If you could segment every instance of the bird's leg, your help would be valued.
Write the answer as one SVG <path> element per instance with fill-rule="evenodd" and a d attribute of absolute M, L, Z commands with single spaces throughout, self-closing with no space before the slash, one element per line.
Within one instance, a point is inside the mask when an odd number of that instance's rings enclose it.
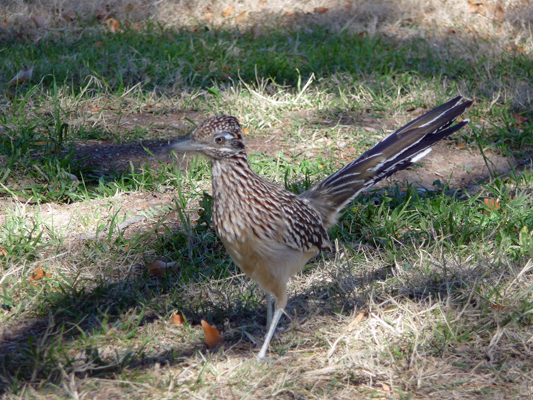
<path fill-rule="evenodd" d="M 267 332 L 272 322 L 272 305 L 273 307 L 272 300 L 272 295 L 268 292 L 266 293 L 267 297 L 267 326 L 266 324 Z"/>
<path fill-rule="evenodd" d="M 260 360 L 266 360 L 266 355 L 268 348 L 281 316 L 283 312 L 283 308 L 276 308 L 274 314 L 273 319 L 270 325 L 267 333 L 265 337 L 265 340 L 259 353 L 257 357 L 259 361 Z"/>

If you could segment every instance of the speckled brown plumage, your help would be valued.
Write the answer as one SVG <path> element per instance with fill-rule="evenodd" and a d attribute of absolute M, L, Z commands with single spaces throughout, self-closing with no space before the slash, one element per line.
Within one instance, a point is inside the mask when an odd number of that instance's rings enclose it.
<path fill-rule="evenodd" d="M 471 105 L 470 101 L 463 102 L 460 96 L 413 121 L 395 132 L 361 156 L 307 191 L 298 196 L 264 179 L 252 171 L 248 163 L 240 124 L 236 118 L 229 116 L 220 116 L 206 120 L 193 131 L 190 138 L 170 144 L 168 151 L 190 151 L 203 153 L 210 158 L 213 190 L 213 221 L 216 231 L 235 263 L 268 293 L 277 297 L 276 312 L 272 320 L 264 343 L 258 357 L 264 359 L 275 328 L 287 301 L 287 282 L 290 277 L 302 270 L 306 263 L 320 250 L 333 250 L 326 230 L 336 223 L 339 212 L 363 190 L 397 171 L 407 167 L 429 153 L 431 146 L 467 124 L 467 120 L 452 126 L 455 119 Z"/>

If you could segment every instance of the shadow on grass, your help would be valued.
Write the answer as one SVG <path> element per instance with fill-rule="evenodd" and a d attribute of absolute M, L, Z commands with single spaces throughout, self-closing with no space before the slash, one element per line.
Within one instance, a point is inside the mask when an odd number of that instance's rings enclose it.
<path fill-rule="evenodd" d="M 520 83 L 531 81 L 533 74 L 531 55 L 513 52 L 494 61 L 492 53 L 472 55 L 469 51 L 475 39 L 466 33 L 457 35 L 439 48 L 422 39 L 399 41 L 392 37 L 364 37 L 347 33 L 336 34 L 322 25 L 309 30 L 272 30 L 257 38 L 252 32 L 240 32 L 233 29 L 211 29 L 207 25 L 197 30 L 167 31 L 154 25 L 145 33 L 128 30 L 122 34 L 108 34 L 90 29 L 78 38 L 48 36 L 37 43 L 24 36 L 10 35 L 4 40 L 5 54 L 9 53 L 22 62 L 35 65 L 34 75 L 50 90 L 56 82 L 64 82 L 79 96 L 86 87 L 96 95 L 100 93 L 93 87 L 88 87 L 85 78 L 90 75 L 98 77 L 107 91 L 118 94 L 140 82 L 144 90 L 179 91 L 181 86 L 193 91 L 203 90 L 216 98 L 222 90 L 240 79 L 253 86 L 258 78 L 268 78 L 279 84 L 288 84 L 294 88 L 312 74 L 321 80 L 342 72 L 349 75 L 349 84 L 365 85 L 372 93 L 387 92 L 407 83 L 428 80 L 438 76 L 465 90 L 466 94 L 493 101 L 504 85 L 508 90 L 508 102 L 503 104 L 503 112 L 531 111 L 531 105 L 523 102 L 530 89 Z M 112 379 L 124 369 L 132 370 L 149 367 L 162 362 L 177 364 L 180 359 L 193 356 L 203 345 L 172 346 L 166 350 L 145 356 L 142 350 L 120 356 L 117 363 L 103 361 L 97 350 L 87 344 L 85 354 L 71 354 L 58 348 L 59 339 L 74 343 L 80 340 L 89 343 L 91 336 L 108 334 L 109 329 L 103 329 L 103 321 L 110 326 L 120 324 L 127 311 L 153 302 L 159 297 L 173 292 L 172 284 L 155 294 L 145 290 L 150 278 L 140 276 L 128 281 L 100 285 L 89 294 L 58 294 L 51 305 L 39 306 L 41 315 L 50 313 L 49 320 L 30 320 L 0 344 L 1 373 L 9 383 L 0 382 L 0 393 L 11 387 L 37 382 L 42 379 L 58 380 L 62 376 L 56 362 L 61 361 L 72 372 L 102 376 Z M 363 280 L 369 285 L 378 278 L 386 277 L 389 269 L 384 269 L 365 277 L 352 274 L 337 282 L 319 282 L 289 300 L 289 312 L 297 308 L 300 315 L 308 308 L 310 299 L 318 299 L 328 304 L 323 311 L 349 313 L 355 304 L 362 305 L 367 300 L 348 294 Z M 249 304 L 224 307 L 215 302 L 206 302 L 201 308 L 209 312 L 201 312 L 183 302 L 177 307 L 196 325 L 202 318 L 221 326 L 227 321 L 234 328 L 247 324 L 265 325 L 265 308 L 253 299 Z M 406 288 L 407 295 L 417 301 L 435 293 L 443 300 L 449 296 L 448 287 L 472 279 L 472 272 L 458 273 L 439 282 L 427 282 L 427 292 Z M 509 136 L 501 129 L 501 140 L 517 150 L 524 146 L 517 136 Z M 152 312 L 135 322 L 139 328 L 160 320 L 160 314 Z M 476 71 L 483 70 L 488 63 L 495 82 L 483 80 Z M 159 150 L 165 141 L 157 141 L 148 145 L 149 150 Z M 109 154 L 120 153 L 124 148 L 109 144 Z M 240 341 L 240 335 L 234 334 L 229 344 Z M 500 276 L 500 270 L 490 270 L 490 276 Z M 140 162 L 145 154 L 136 146 Z M 4 76 L 10 76 L 4 63 Z M 254 337 L 261 341 L 262 333 Z M 102 145 L 95 144 L 92 151 Z"/>
<path fill-rule="evenodd" d="M 13 326 L 14 331 L 0 343 L 0 373 L 4 377 L 0 382 L 0 394 L 20 388 L 26 384 L 36 384 L 44 380 L 51 383 L 58 383 L 68 374 L 84 377 L 115 379 L 123 372 L 133 373 L 151 368 L 156 364 L 177 366 L 198 354 L 207 351 L 206 347 L 193 331 L 203 318 L 223 330 L 227 354 L 252 359 L 257 352 L 244 330 L 248 331 L 260 345 L 263 339 L 266 320 L 266 310 L 262 296 L 258 297 L 250 280 L 240 281 L 226 291 L 211 285 L 210 275 L 192 285 L 185 285 L 171 273 L 159 279 L 144 273 L 130 275 L 131 279 L 99 284 L 88 292 L 71 288 L 46 299 L 49 304 L 37 305 L 40 315 L 48 314 L 48 318 L 31 319 Z M 397 276 L 392 265 L 361 271 L 345 263 L 334 270 L 320 271 L 317 278 L 313 277 L 313 268 L 305 272 L 301 280 L 310 274 L 310 284 L 293 284 L 287 310 L 291 321 L 283 317 L 280 327 L 298 325 L 302 318 L 312 320 L 315 316 L 351 315 L 354 309 L 368 310 L 370 300 L 374 305 L 391 297 L 427 305 L 428 297 L 457 309 L 465 307 L 466 293 L 471 291 L 474 283 L 485 282 L 498 284 L 507 266 L 480 262 L 475 268 L 464 268 L 458 260 L 452 263 L 444 261 L 436 266 L 435 272 L 419 278 L 416 285 L 407 280 L 399 280 L 388 289 L 374 293 L 375 283 L 386 281 Z M 178 312 L 185 316 L 192 326 L 177 333 L 169 328 L 168 316 Z M 284 352 L 296 345 L 283 343 L 277 348 Z"/>

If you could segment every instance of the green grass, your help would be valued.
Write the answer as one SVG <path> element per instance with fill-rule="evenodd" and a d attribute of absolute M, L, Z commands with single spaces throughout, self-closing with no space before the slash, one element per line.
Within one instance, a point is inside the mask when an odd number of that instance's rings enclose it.
<path fill-rule="evenodd" d="M 274 362 L 263 366 L 254 362 L 252 340 L 261 342 L 266 309 L 261 291 L 235 267 L 210 225 L 210 178 L 207 160 L 193 159 L 186 170 L 178 160 L 141 163 L 119 171 L 106 171 L 75 156 L 80 144 L 96 141 L 98 146 L 164 139 L 186 133 L 186 127 L 157 131 L 153 126 L 124 129 L 119 121 L 142 114 L 164 117 L 178 111 L 233 114 L 241 118 L 252 140 L 268 142 L 272 136 L 285 151 L 251 154 L 250 161 L 256 172 L 294 192 L 302 192 L 346 162 L 336 156 L 360 154 L 387 134 L 382 130 L 407 122 L 406 110 L 429 109 L 460 93 L 476 99 L 468 113 L 473 122 L 446 144 L 464 144 L 469 151 L 527 158 L 533 148 L 532 105 L 523 99 L 533 72 L 530 53 L 483 51 L 491 42 L 478 43 L 463 32 L 461 46 L 453 39 L 436 47 L 428 41 L 332 33 L 319 25 L 310 31 L 273 28 L 258 38 L 244 30 L 209 27 L 172 29 L 148 23 L 144 30 L 110 34 L 89 25 L 77 33 L 48 34 L 38 42 L 12 34 L 4 41 L 0 70 L 0 255 L 0 397 L 19 398 L 133 397 L 163 398 L 170 392 L 177 398 L 207 398 L 234 391 L 237 397 L 256 396 L 334 397 L 345 393 L 381 396 L 387 383 L 399 397 L 423 398 L 427 394 L 459 393 L 474 399 L 485 389 L 496 395 L 502 386 L 514 395 L 522 392 L 531 378 L 531 260 L 533 256 L 533 175 L 527 162 L 505 175 L 475 183 L 479 189 L 449 188 L 444 177 L 425 191 L 394 185 L 365 193 L 346 209 L 330 236 L 338 251 L 318 256 L 293 282 L 287 318 L 271 349 Z M 202 318 L 220 328 L 226 342 L 222 349 L 206 352 L 199 324 Z M 145 267 L 155 260 L 176 261 L 179 268 L 160 277 L 150 275 Z M 34 65 L 33 80 L 14 88 L 4 86 L 23 65 Z M 169 324 L 170 316 L 180 311 L 189 321 L 183 329 Z M 368 315 L 359 326 L 347 326 L 360 311 Z M 51 275 L 35 281 L 31 275 L 40 267 Z M 138 216 L 143 221 L 124 229 L 120 225 Z M 499 209 L 490 208 L 484 199 L 498 199 Z M 381 129 L 365 130 L 371 123 Z"/>

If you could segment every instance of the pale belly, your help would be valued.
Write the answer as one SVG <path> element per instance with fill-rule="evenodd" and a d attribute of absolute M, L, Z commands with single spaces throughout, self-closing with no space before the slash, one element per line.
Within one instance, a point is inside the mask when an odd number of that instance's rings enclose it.
<path fill-rule="evenodd" d="M 272 241 L 265 243 L 265 241 L 260 241 L 252 235 L 248 235 L 242 241 L 236 240 L 229 242 L 222 236 L 220 236 L 228 252 L 235 263 L 244 273 L 258 283 L 263 290 L 272 293 L 278 300 L 278 307 L 283 308 L 287 302 L 286 287 L 289 278 L 302 270 L 305 265 L 315 254 L 315 252 L 304 252 L 292 249 L 283 244 Z"/>

